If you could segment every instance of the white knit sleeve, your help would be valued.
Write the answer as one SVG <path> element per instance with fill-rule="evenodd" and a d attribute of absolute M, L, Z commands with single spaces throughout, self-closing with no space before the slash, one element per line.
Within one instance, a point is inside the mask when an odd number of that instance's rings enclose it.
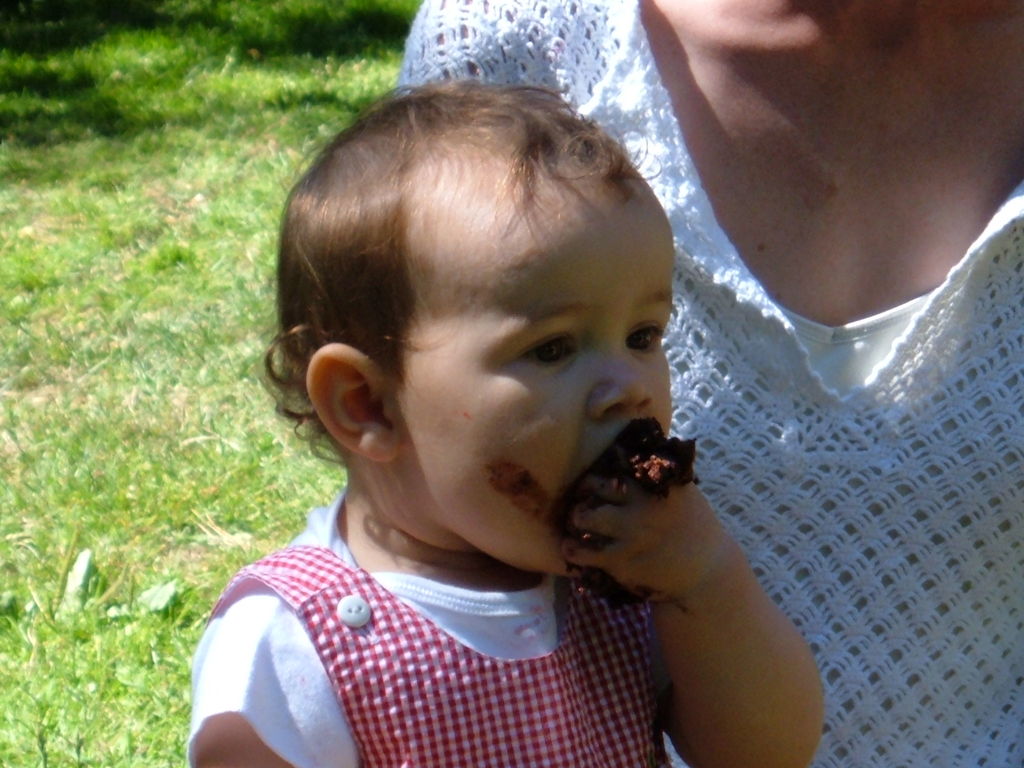
<path fill-rule="evenodd" d="M 296 768 L 359 768 L 358 751 L 320 659 L 300 621 L 277 596 L 268 590 L 246 594 L 210 622 L 197 649 L 193 663 L 192 718 L 189 741 L 189 761 L 192 766 L 192 746 L 206 719 L 222 713 L 240 713 L 266 745 Z"/>

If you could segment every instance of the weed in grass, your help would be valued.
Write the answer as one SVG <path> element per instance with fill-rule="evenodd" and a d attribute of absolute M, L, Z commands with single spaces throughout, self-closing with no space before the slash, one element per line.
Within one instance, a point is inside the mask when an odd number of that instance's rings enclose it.
<path fill-rule="evenodd" d="M 329 501 L 343 478 L 311 455 L 276 417 L 259 380 L 262 354 L 271 330 L 274 240 L 285 193 L 312 152 L 368 102 L 393 84 L 402 36 L 417 2 L 204 0 L 100 2 L 96 0 L 20 0 L 0 6 L 0 258 L 0 757 L 0 764 L 25 766 L 181 766 L 188 721 L 189 661 L 209 608 L 234 568 L 283 543 L 301 526 L 306 508 Z M 86 550 L 92 569 L 73 567 Z"/>

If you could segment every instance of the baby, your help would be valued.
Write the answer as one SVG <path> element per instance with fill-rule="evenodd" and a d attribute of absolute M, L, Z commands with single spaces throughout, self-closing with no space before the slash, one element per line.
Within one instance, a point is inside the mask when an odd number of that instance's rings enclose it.
<path fill-rule="evenodd" d="M 623 768 L 666 764 L 661 731 L 692 766 L 806 766 L 821 730 L 821 699 L 816 670 L 802 638 L 760 589 L 747 562 L 692 483 L 676 484 L 658 494 L 587 469 L 638 418 L 670 422 L 669 373 L 659 339 L 672 309 L 673 240 L 663 211 L 618 144 L 546 90 L 450 83 L 396 93 L 373 108 L 325 149 L 289 197 L 281 234 L 278 273 L 279 334 L 266 357 L 281 409 L 316 443 L 344 462 L 348 486 L 332 506 L 312 512 L 306 529 L 291 546 L 242 570 L 225 590 L 195 655 L 191 765 L 335 768 L 354 766 Z M 596 570 L 642 601 L 609 601 L 573 578 Z M 583 487 L 588 501 L 565 509 L 566 494 Z"/>

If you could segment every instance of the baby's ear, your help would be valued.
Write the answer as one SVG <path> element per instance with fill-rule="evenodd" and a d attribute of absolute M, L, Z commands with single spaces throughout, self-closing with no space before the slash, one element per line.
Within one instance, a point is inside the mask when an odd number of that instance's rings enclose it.
<path fill-rule="evenodd" d="M 314 354 L 308 365 L 306 383 L 311 403 L 328 432 L 342 448 L 379 462 L 389 462 L 397 453 L 398 437 L 390 413 L 394 389 L 393 378 L 384 373 L 374 361 L 357 349 L 346 344 L 332 343 L 319 348 Z"/>

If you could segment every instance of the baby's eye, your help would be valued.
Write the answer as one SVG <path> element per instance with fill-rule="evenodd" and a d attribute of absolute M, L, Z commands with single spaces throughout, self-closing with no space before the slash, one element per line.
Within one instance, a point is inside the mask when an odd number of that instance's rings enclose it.
<path fill-rule="evenodd" d="M 628 348 L 641 351 L 650 349 L 659 343 L 662 335 L 662 329 L 657 326 L 649 326 L 637 330 L 631 333 L 627 338 L 627 344 Z"/>
<path fill-rule="evenodd" d="M 570 340 L 566 337 L 558 337 L 547 341 L 531 350 L 528 355 L 539 362 L 549 364 L 558 362 L 568 356 L 574 351 Z"/>

